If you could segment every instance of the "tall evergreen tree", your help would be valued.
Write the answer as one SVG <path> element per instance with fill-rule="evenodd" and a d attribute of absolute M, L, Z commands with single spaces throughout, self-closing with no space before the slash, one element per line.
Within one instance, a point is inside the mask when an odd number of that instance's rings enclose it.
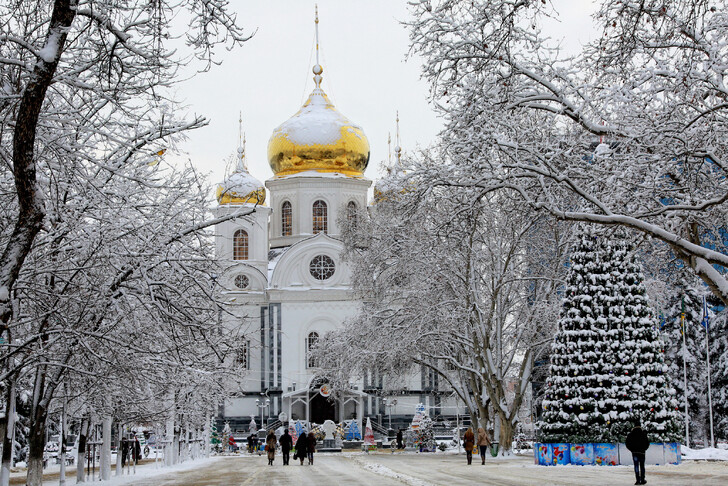
<path fill-rule="evenodd" d="M 683 361 L 686 365 L 688 408 L 690 427 L 690 439 L 706 442 L 709 437 L 709 425 L 707 391 L 707 376 L 705 330 L 701 325 L 703 317 L 701 286 L 691 285 L 685 278 L 681 278 L 673 289 L 664 317 L 665 321 L 661 331 L 662 338 L 665 349 L 665 360 L 669 369 L 668 373 L 673 379 L 679 411 L 684 415 L 685 392 L 685 383 Z M 683 416 L 680 421 L 681 437 L 685 436 L 685 421 Z M 684 337 L 681 315 L 684 311 L 685 316 L 684 321 Z"/>
<path fill-rule="evenodd" d="M 714 419 L 714 427 L 715 439 L 724 441 L 728 440 L 728 308 L 723 307 L 716 299 L 709 299 L 709 307 L 711 303 L 717 311 L 715 317 L 711 318 L 709 329 L 710 330 L 712 398 Z"/>
<path fill-rule="evenodd" d="M 588 230 L 583 234 L 572 255 L 558 328 L 552 347 L 551 365 L 540 429 L 541 439 L 548 442 L 607 442 L 624 441 L 633 419 L 639 416 L 652 441 L 670 441 L 676 438 L 677 421 L 676 402 L 667 377 L 662 345 L 657 330 L 657 320 L 649 306 L 643 282 L 644 278 L 628 243 L 623 238 L 613 237 L 608 241 L 602 240 Z"/>

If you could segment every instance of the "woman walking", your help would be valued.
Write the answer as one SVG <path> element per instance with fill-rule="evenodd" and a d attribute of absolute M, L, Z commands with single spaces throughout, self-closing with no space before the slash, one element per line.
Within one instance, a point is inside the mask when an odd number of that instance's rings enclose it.
<path fill-rule="evenodd" d="M 475 443 L 475 439 L 474 434 L 472 428 L 469 427 L 466 431 L 464 435 L 464 448 L 466 452 L 467 462 L 468 466 L 472 464 L 472 454 Z"/>
<path fill-rule="evenodd" d="M 477 443 L 482 462 L 481 463 L 483 466 L 485 463 L 487 449 L 491 444 L 488 435 L 483 427 L 479 427 L 478 432 Z"/>
<path fill-rule="evenodd" d="M 315 452 L 316 438 L 312 430 L 308 435 L 307 442 L 307 448 L 308 464 L 313 466 L 313 456 Z"/>
<path fill-rule="evenodd" d="M 294 458 L 300 459 L 300 464 L 302 465 L 304 464 L 304 460 L 307 456 L 307 447 L 308 437 L 304 430 L 297 440 L 295 446 L 296 452 Z"/>
<path fill-rule="evenodd" d="M 277 444 L 277 439 L 272 429 L 268 435 L 266 441 L 266 446 L 265 446 L 267 454 L 268 460 L 268 464 L 272 466 L 275 456 L 275 452 Z"/>

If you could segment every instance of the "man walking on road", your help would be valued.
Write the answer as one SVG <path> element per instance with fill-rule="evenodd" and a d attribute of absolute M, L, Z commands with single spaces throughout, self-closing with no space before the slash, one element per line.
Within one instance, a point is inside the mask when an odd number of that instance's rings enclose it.
<path fill-rule="evenodd" d="M 632 453 L 636 480 L 635 485 L 642 485 L 647 484 L 645 477 L 645 461 L 646 451 L 649 447 L 649 440 L 647 435 L 641 427 L 639 417 L 634 422 L 634 427 L 627 436 L 625 445 Z"/>
<path fill-rule="evenodd" d="M 283 465 L 289 465 L 290 455 L 290 451 L 293 445 L 292 438 L 289 433 L 288 429 L 286 429 L 283 434 L 280 438 L 279 441 L 281 448 L 283 463 Z"/>

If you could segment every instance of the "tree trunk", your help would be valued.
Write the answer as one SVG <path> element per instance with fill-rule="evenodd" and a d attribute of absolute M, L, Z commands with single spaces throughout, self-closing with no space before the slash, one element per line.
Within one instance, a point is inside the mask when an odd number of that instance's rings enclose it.
<path fill-rule="evenodd" d="M 67 428 L 66 405 L 65 401 L 66 399 L 64 396 L 64 405 L 62 410 L 61 423 L 60 446 L 59 455 L 60 453 L 60 469 L 59 486 L 66 486 L 66 442 Z"/>
<path fill-rule="evenodd" d="M 46 432 L 47 410 L 42 401 L 36 405 L 30 426 L 28 441 L 28 468 L 26 486 L 42 486 L 43 465 L 44 461 L 44 451 L 46 443 Z"/>
<path fill-rule="evenodd" d="M 13 443 L 15 423 L 15 415 L 16 400 L 15 385 L 14 381 L 10 381 L 7 393 L 7 410 L 5 416 L 2 420 L 3 437 L 2 444 L 2 462 L 0 468 L 0 485 L 5 486 L 9 485 L 10 467 L 12 466 L 13 448 Z"/>
<path fill-rule="evenodd" d="M 211 415 L 208 410 L 206 414 L 204 429 L 202 437 L 203 443 L 203 453 L 205 458 L 210 457 L 210 448 L 211 432 L 210 427 L 211 419 Z"/>
<path fill-rule="evenodd" d="M 514 427 L 512 421 L 508 419 L 502 414 L 498 414 L 497 417 L 500 424 L 499 445 L 498 455 L 501 456 L 511 455 L 514 431 Z"/>
<path fill-rule="evenodd" d="M 172 466 L 174 463 L 173 453 L 174 447 L 174 411 L 172 411 L 167 421 L 166 426 L 166 436 L 164 452 L 164 460 L 165 466 Z"/>
<path fill-rule="evenodd" d="M 44 206 L 41 193 L 36 186 L 36 167 L 34 153 L 36 133 L 40 112 L 45 99 L 47 90 L 53 79 L 71 25 L 76 13 L 77 0 L 55 0 L 44 49 L 58 46 L 52 61 L 40 56 L 33 65 L 33 70 L 23 91 L 20 105 L 18 109 L 13 136 L 13 172 L 18 202 L 18 215 L 12 233 L 8 239 L 0 260 L 0 324 L 7 325 L 12 317 L 12 308 L 10 304 L 11 291 L 37 234 L 41 228 L 44 215 Z"/>
<path fill-rule="evenodd" d="M 76 469 L 77 467 L 77 483 L 81 483 L 85 482 L 85 471 L 84 471 L 86 451 L 86 446 L 89 424 L 88 419 L 84 418 L 81 422 L 78 441 L 77 462 Z"/>
<path fill-rule="evenodd" d="M 108 481 L 111 477 L 111 436 L 112 418 L 109 416 L 105 416 L 102 420 L 102 441 L 100 459 L 100 477 L 102 481 Z"/>
<path fill-rule="evenodd" d="M 120 477 L 123 473 L 122 462 L 122 446 L 123 426 L 120 422 L 117 427 L 118 428 L 117 439 L 117 445 L 116 466 L 116 470 L 115 475 Z"/>

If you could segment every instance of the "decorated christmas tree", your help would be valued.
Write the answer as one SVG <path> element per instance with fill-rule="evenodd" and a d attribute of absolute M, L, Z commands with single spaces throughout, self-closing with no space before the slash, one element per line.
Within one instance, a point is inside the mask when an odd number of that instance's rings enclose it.
<path fill-rule="evenodd" d="M 624 238 L 612 236 L 609 241 L 602 240 L 587 230 L 582 235 L 572 255 L 557 332 L 552 347 L 551 363 L 540 430 L 540 439 L 546 442 L 623 442 L 635 418 L 639 418 L 652 441 L 673 441 L 677 436 L 677 403 L 667 377 L 662 345 L 657 330 L 658 320 L 649 306 L 643 282 L 644 278 L 629 245 Z"/>
<path fill-rule="evenodd" d="M 371 424 L 371 420 L 368 416 L 366 423 L 364 437 L 364 445 L 367 446 L 367 450 L 376 450 L 376 442 L 373 433 L 373 429 Z"/>
<path fill-rule="evenodd" d="M 214 418 L 211 422 L 210 441 L 211 445 L 212 445 L 214 450 L 215 450 L 219 449 L 221 442 L 217 428 Z"/>
<path fill-rule="evenodd" d="M 424 415 L 420 420 L 419 427 L 416 432 L 417 434 L 417 442 L 421 451 L 435 452 L 437 446 L 434 435 L 434 429 L 432 421 L 428 415 Z"/>

